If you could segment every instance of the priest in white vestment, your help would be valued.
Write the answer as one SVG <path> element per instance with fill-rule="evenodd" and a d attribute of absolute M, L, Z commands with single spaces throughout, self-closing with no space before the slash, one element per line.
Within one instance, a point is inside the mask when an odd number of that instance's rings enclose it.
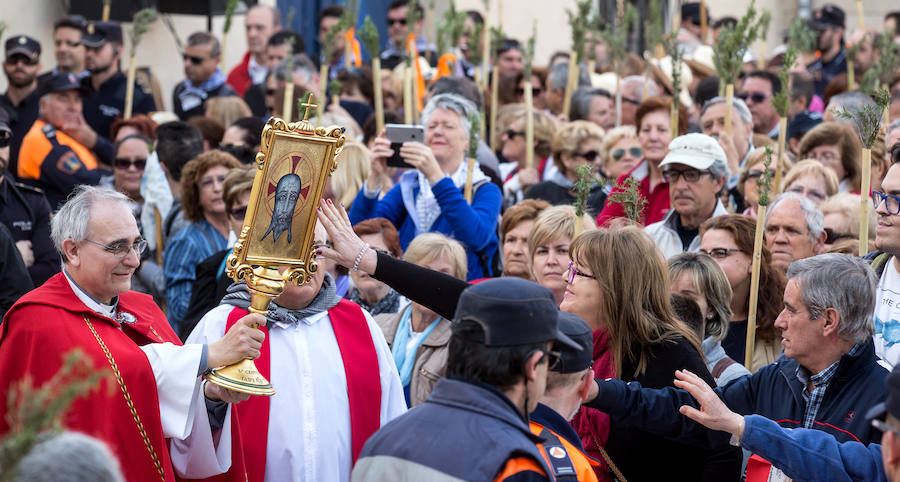
<path fill-rule="evenodd" d="M 306 285 L 299 287 L 288 284 L 283 294 L 274 300 L 267 315 L 268 336 L 262 352 L 269 351 L 269 360 L 265 362 L 266 354 L 255 362 L 261 372 L 268 377 L 275 391 L 272 397 L 252 397 L 243 409 L 268 410 L 268 426 L 242 427 L 242 442 L 250 481 L 262 479 L 254 475 L 252 465 L 264 459 L 264 481 L 348 481 L 355 457 L 367 437 L 375 430 L 405 412 L 407 408 L 399 375 L 382 332 L 369 313 L 358 306 L 337 296 L 333 278 L 320 268 Z M 245 283 L 231 285 L 221 305 L 203 316 L 186 343 L 203 343 L 221 338 L 227 327 L 245 313 L 250 301 L 250 295 Z M 317 224 L 314 244 L 321 245 L 327 240 L 324 228 Z M 257 441 L 265 444 L 265 453 L 251 453 Z M 373 383 L 372 390 L 360 394 L 354 387 Z M 354 425 L 368 423 L 368 429 L 361 431 Z M 360 367 L 359 358 L 371 361 Z M 357 380 L 349 387 L 347 379 Z"/>

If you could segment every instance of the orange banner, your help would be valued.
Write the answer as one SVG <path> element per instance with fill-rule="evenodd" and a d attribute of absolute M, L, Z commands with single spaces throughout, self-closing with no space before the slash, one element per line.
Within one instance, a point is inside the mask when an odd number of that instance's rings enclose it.
<path fill-rule="evenodd" d="M 414 34 L 410 33 L 406 41 L 407 52 L 414 64 L 415 79 L 417 91 L 417 96 L 416 100 L 419 111 L 423 110 L 423 99 L 426 91 L 424 77 L 421 70 L 421 66 L 418 60 L 418 52 L 416 47 L 415 36 Z"/>
<path fill-rule="evenodd" d="M 350 27 L 345 34 L 345 42 L 350 46 L 350 50 L 352 57 L 352 65 L 356 67 L 361 67 L 362 63 L 361 48 L 359 41 L 355 38 L 355 27 Z M 351 59 L 344 59 L 347 66 L 351 65 Z"/>
<path fill-rule="evenodd" d="M 452 53 L 445 53 L 438 59 L 437 72 L 433 80 L 435 80 L 444 76 L 452 76 L 451 64 L 455 65 L 456 59 L 455 55 Z"/>

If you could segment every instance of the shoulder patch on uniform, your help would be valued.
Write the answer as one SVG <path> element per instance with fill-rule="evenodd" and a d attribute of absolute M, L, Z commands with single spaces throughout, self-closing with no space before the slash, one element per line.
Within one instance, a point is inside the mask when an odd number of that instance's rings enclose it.
<path fill-rule="evenodd" d="M 14 184 L 17 188 L 22 189 L 40 194 L 42 194 L 45 192 L 40 188 L 32 185 L 26 184 L 19 182 L 14 182 Z"/>
<path fill-rule="evenodd" d="M 58 161 L 56 166 L 59 171 L 70 175 L 75 173 L 84 167 L 83 164 L 74 152 L 70 151 L 62 155 Z"/>
<path fill-rule="evenodd" d="M 47 138 L 51 138 L 56 136 L 56 131 L 53 125 L 48 123 L 41 128 L 41 129 L 44 134 Z"/>

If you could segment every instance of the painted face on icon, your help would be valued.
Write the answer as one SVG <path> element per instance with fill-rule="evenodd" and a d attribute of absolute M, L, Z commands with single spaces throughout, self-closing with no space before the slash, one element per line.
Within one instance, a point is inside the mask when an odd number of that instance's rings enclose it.
<path fill-rule="evenodd" d="M 283 232 L 287 231 L 287 240 L 290 244 L 292 238 L 291 227 L 294 211 L 301 192 L 301 180 L 298 175 L 291 173 L 285 175 L 280 178 L 276 187 L 274 208 L 270 227 L 260 240 L 264 240 L 269 233 L 273 233 L 273 242 L 277 242 Z"/>

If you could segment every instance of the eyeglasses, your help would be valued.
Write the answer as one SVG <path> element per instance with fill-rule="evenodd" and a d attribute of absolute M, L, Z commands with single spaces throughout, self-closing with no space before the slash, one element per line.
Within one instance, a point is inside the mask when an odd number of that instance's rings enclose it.
<path fill-rule="evenodd" d="M 768 97 L 767 95 L 759 92 L 755 92 L 753 93 L 742 93 L 736 94 L 736 98 L 737 97 L 742 100 L 746 103 L 749 100 L 756 104 L 764 102 Z"/>
<path fill-rule="evenodd" d="M 523 136 L 525 135 L 525 131 L 518 131 L 511 129 L 507 129 L 504 133 L 510 140 L 514 139 L 517 136 Z"/>
<path fill-rule="evenodd" d="M 621 100 L 624 102 L 631 104 L 636 106 L 640 104 L 640 100 L 630 98 L 622 96 Z"/>
<path fill-rule="evenodd" d="M 190 61 L 191 63 L 195 65 L 199 65 L 203 63 L 203 62 L 208 59 L 201 57 L 193 56 L 185 54 L 183 54 L 183 59 L 186 61 Z"/>
<path fill-rule="evenodd" d="M 677 181 L 679 177 L 683 177 L 686 182 L 691 183 L 697 182 L 703 174 L 711 174 L 710 170 L 697 170 L 693 169 L 689 170 L 684 170 L 668 169 L 662 172 L 666 183 L 673 184 Z"/>
<path fill-rule="evenodd" d="M 833 244 L 843 239 L 853 239 L 857 237 L 851 233 L 836 233 L 833 229 L 825 227 L 824 230 L 826 234 L 825 244 Z"/>
<path fill-rule="evenodd" d="M 207 188 L 212 187 L 214 183 L 223 184 L 226 177 L 225 175 L 221 175 L 223 176 L 211 177 L 202 179 L 197 183 L 198 187 L 203 188 Z"/>
<path fill-rule="evenodd" d="M 826 194 L 820 191 L 813 189 L 808 189 L 802 186 L 793 186 L 789 188 L 788 187 L 787 192 L 795 193 L 800 195 L 806 197 L 815 202 L 820 202 L 825 200 L 827 196 Z"/>
<path fill-rule="evenodd" d="M 724 259 L 728 257 L 732 253 L 741 251 L 740 249 L 732 248 L 714 248 L 708 251 L 701 249 L 699 251 L 715 259 Z"/>
<path fill-rule="evenodd" d="M 747 173 L 746 178 L 748 179 L 752 179 L 761 177 L 763 175 L 764 171 L 760 170 L 748 170 Z M 774 177 L 775 175 L 775 170 L 773 169 L 768 170 L 769 176 Z"/>
<path fill-rule="evenodd" d="M 876 209 L 884 202 L 885 204 L 885 208 L 889 214 L 894 215 L 900 214 L 900 196 L 882 193 L 882 192 L 873 190 L 872 193 L 873 202 Z"/>
<path fill-rule="evenodd" d="M 576 276 L 592 279 L 596 280 L 597 279 L 594 275 L 590 275 L 582 272 L 577 269 L 573 261 L 569 263 L 566 273 L 568 273 L 567 282 L 569 284 L 573 284 Z"/>
<path fill-rule="evenodd" d="M 575 155 L 582 158 L 586 160 L 590 163 L 594 163 L 601 153 L 595 150 L 591 150 L 583 153 L 576 153 Z"/>
<path fill-rule="evenodd" d="M 13 66 L 19 63 L 21 63 L 27 66 L 33 66 L 37 64 L 39 60 L 38 58 L 31 57 L 21 54 L 15 54 L 5 59 L 5 63 L 8 65 Z"/>
<path fill-rule="evenodd" d="M 404 26 L 407 24 L 407 20 L 405 18 L 395 19 L 388 18 L 387 21 L 388 26 L 391 26 L 397 24 Z"/>
<path fill-rule="evenodd" d="M 54 43 L 56 47 L 65 46 L 72 48 L 77 47 L 81 45 L 81 42 L 77 41 L 72 41 L 65 39 L 59 39 L 54 42 Z"/>
<path fill-rule="evenodd" d="M 632 157 L 638 159 L 642 158 L 643 155 L 641 147 L 632 147 L 627 149 L 621 148 L 616 148 L 611 151 L 611 156 L 613 160 L 618 161 L 625 157 L 626 152 Z"/>
<path fill-rule="evenodd" d="M 559 364 L 561 356 L 561 351 L 552 350 L 540 349 L 538 351 L 542 352 L 548 361 L 548 370 L 553 370 L 557 368 Z"/>
<path fill-rule="evenodd" d="M 105 244 L 91 240 L 86 239 L 85 241 L 99 246 L 117 258 L 123 258 L 133 251 L 140 257 L 143 254 L 147 247 L 147 242 L 142 239 L 134 243 L 120 242 L 110 245 Z"/>
<path fill-rule="evenodd" d="M 900 438 L 900 429 L 892 427 L 883 421 L 878 419 L 872 419 L 871 426 L 879 430 L 883 433 L 885 433 L 889 431 L 893 433 Z"/>
<path fill-rule="evenodd" d="M 145 170 L 147 158 L 140 158 L 132 160 L 125 158 L 117 158 L 113 160 L 113 164 L 116 169 L 127 170 L 132 166 L 134 166 L 136 170 L 142 171 Z"/>
<path fill-rule="evenodd" d="M 229 211 L 229 215 L 234 219 L 239 221 L 243 221 L 246 215 L 247 210 L 248 206 L 239 207 L 233 208 Z"/>

